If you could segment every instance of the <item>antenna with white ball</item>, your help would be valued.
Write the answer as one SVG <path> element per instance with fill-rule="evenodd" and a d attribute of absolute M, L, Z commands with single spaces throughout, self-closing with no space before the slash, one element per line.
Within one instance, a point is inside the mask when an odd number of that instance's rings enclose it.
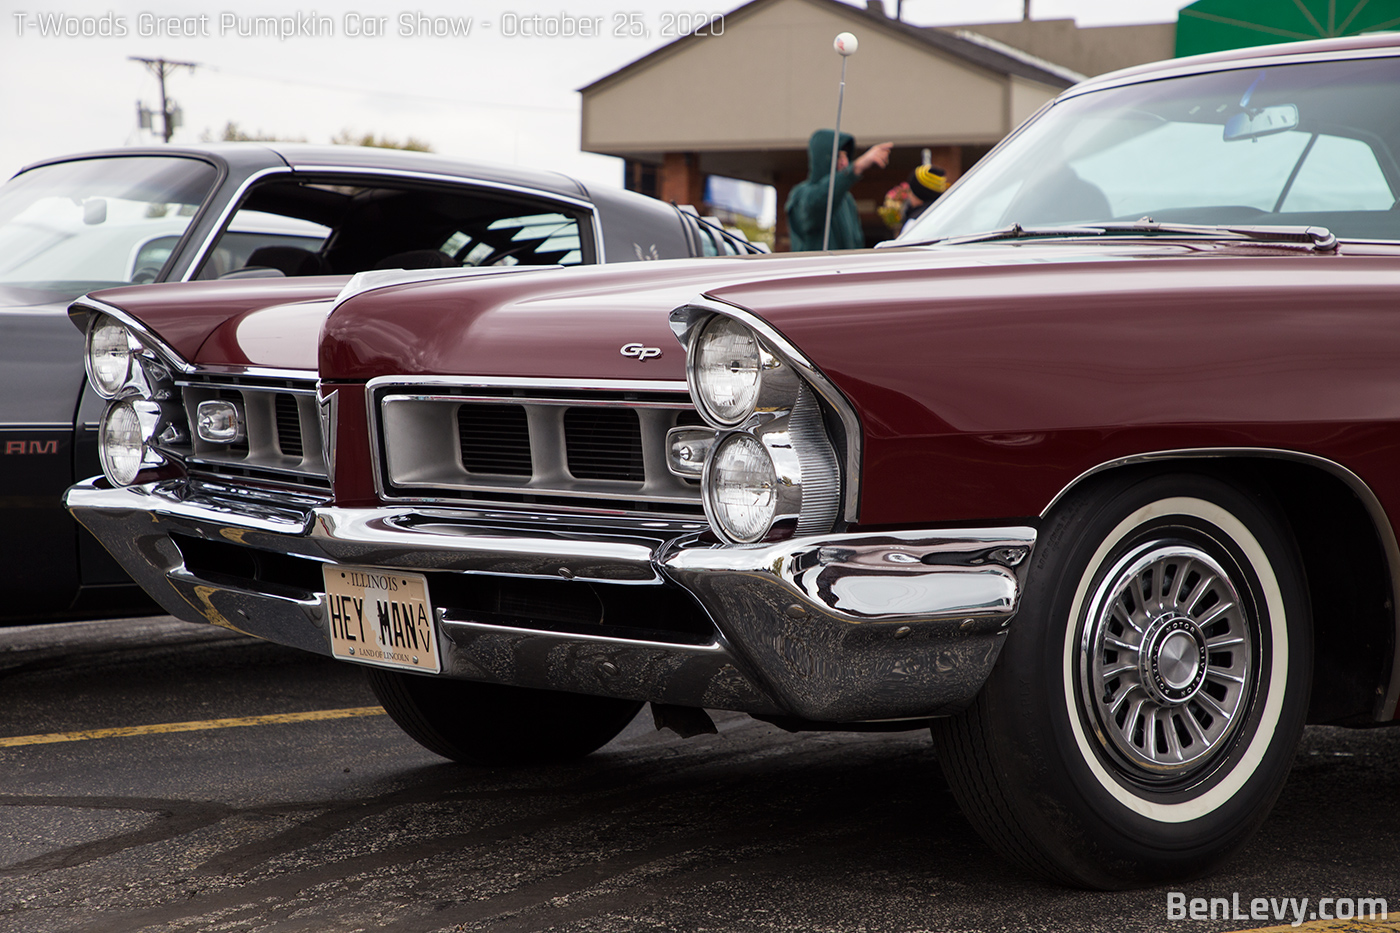
<path fill-rule="evenodd" d="M 842 32 L 836 36 L 833 45 L 841 57 L 842 66 L 832 150 L 822 246 L 823 251 L 828 249 L 834 194 L 834 185 L 837 155 L 839 144 L 841 116 L 844 94 L 847 59 L 858 50 L 858 40 L 852 33 Z"/>

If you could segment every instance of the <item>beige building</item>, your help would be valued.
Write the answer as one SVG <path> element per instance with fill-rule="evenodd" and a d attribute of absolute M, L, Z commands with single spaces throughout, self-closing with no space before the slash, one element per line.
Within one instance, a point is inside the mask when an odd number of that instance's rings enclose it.
<path fill-rule="evenodd" d="M 848 31 L 859 37 L 859 51 L 848 60 L 841 129 L 856 136 L 858 150 L 886 140 L 896 144 L 889 169 L 868 173 L 853 190 L 871 244 L 890 235 L 875 213 L 887 190 L 905 178 L 927 149 L 953 180 L 1035 110 L 1089 72 L 1073 66 L 1100 71 L 1170 56 L 1174 27 L 1104 27 L 1114 33 L 1093 39 L 1101 30 L 1076 30 L 1071 20 L 1000 24 L 953 30 L 915 27 L 887 17 L 879 0 L 862 9 L 833 0 L 754 0 L 723 16 L 722 35 L 688 35 L 582 88 L 582 150 L 626 158 L 628 187 L 680 203 L 701 204 L 707 174 L 721 175 L 776 186 L 779 206 L 778 249 L 786 248 L 786 229 L 781 207 L 792 187 L 807 176 L 807 140 L 814 129 L 833 126 L 842 61 L 831 45 L 836 34 Z"/>

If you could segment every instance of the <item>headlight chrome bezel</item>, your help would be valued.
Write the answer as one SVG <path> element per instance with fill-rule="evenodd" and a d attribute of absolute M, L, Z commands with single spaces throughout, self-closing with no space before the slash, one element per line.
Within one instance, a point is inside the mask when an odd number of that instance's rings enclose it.
<path fill-rule="evenodd" d="M 88 379 L 94 390 L 102 398 L 110 400 L 119 397 L 124 391 L 132 388 L 132 375 L 139 365 L 136 360 L 142 346 L 129 328 L 116 319 L 106 315 L 94 315 L 87 329 L 85 362 Z M 104 340 L 104 335 L 115 344 L 125 344 L 124 364 L 118 377 L 109 380 L 101 375 L 105 368 L 98 362 L 99 342 Z"/>
<path fill-rule="evenodd" d="M 127 322 L 107 313 L 95 313 L 90 316 L 86 329 L 84 363 L 89 384 L 99 396 L 109 401 L 131 395 L 162 399 L 168 395 L 172 368 L 163 356 L 154 351 L 145 339 Z M 123 336 L 126 347 L 125 364 L 119 377 L 109 380 L 100 378 L 94 345 L 103 331 L 118 333 L 115 342 L 122 342 Z"/>
<path fill-rule="evenodd" d="M 823 406 L 831 407 L 839 420 L 838 436 L 845 444 L 849 458 L 851 437 L 859 445 L 858 422 L 844 397 L 777 332 L 749 313 L 704 299 L 671 312 L 672 329 L 687 349 L 687 379 L 693 402 L 711 430 L 701 477 L 703 505 L 713 532 L 727 544 L 744 545 L 796 535 L 830 532 L 841 520 L 843 486 L 842 463 L 824 420 Z M 737 327 L 745 329 L 760 359 L 752 405 L 718 416 L 698 365 L 706 338 L 719 328 L 731 339 Z M 757 444 L 772 466 L 772 489 L 754 490 L 757 498 L 767 497 L 764 522 L 732 521 L 727 507 L 721 502 L 723 458 L 733 444 Z M 667 438 L 672 472 L 687 476 L 694 466 L 676 461 L 675 449 L 679 441 L 691 442 L 694 429 L 676 429 Z M 847 515 L 853 517 L 852 499 L 848 499 Z"/>
<path fill-rule="evenodd" d="M 781 479 L 771 452 L 761 439 L 749 432 L 730 432 L 715 443 L 707 459 L 702 481 L 702 497 L 706 515 L 712 527 L 731 543 L 748 544 L 762 540 L 772 528 L 779 512 Z M 735 520 L 734 507 L 723 501 L 726 489 L 733 488 L 721 473 L 728 468 L 727 459 L 733 450 L 741 446 L 749 449 L 751 456 L 762 461 L 757 467 L 764 475 L 762 484 L 753 484 L 755 504 L 761 511 L 754 520 L 742 523 Z"/>
<path fill-rule="evenodd" d="M 193 369 L 135 320 L 126 316 L 121 310 L 84 297 L 69 310 L 72 316 L 85 315 L 85 368 L 92 391 L 108 401 L 97 427 L 98 454 L 105 478 L 115 486 L 128 486 L 182 458 L 177 449 L 188 442 L 188 421 L 175 384 L 175 374 Z M 113 354 L 114 358 L 124 356 L 124 365 L 98 367 L 94 342 L 98 349 L 120 347 L 126 351 Z M 98 379 L 99 371 L 107 371 L 110 378 Z"/>
<path fill-rule="evenodd" d="M 129 395 L 108 402 L 99 426 L 98 448 L 104 474 L 112 484 L 123 487 L 133 485 L 142 473 L 165 465 L 167 459 L 154 447 L 154 442 L 165 427 L 168 419 L 160 403 Z M 129 424 L 122 429 L 134 433 L 140 440 L 136 443 L 128 443 L 125 451 L 118 452 L 119 443 L 112 438 L 113 424 L 118 419 L 125 419 Z"/>
<path fill-rule="evenodd" d="M 800 378 L 764 340 L 758 333 L 741 321 L 722 315 L 714 315 L 695 329 L 688 346 L 686 371 L 688 388 L 700 414 L 710 423 L 722 428 L 738 428 L 756 417 L 777 417 L 794 406 L 801 383 Z M 712 354 L 711 345 L 719 340 L 745 336 L 752 343 L 754 386 L 744 393 L 744 402 L 739 405 L 728 405 L 718 399 L 713 376 L 707 375 L 706 362 Z"/>

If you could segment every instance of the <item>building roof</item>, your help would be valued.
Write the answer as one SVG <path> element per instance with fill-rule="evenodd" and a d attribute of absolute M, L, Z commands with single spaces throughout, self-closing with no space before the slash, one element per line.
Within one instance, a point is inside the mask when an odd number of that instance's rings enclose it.
<path fill-rule="evenodd" d="M 1078 78 L 1073 72 L 1002 44 L 975 40 L 936 28 L 912 26 L 871 9 L 852 6 L 837 0 L 804 0 L 851 20 L 853 25 L 893 31 L 922 44 L 935 51 L 1002 75 L 1013 76 L 1061 88 L 1074 84 Z M 686 44 L 704 41 L 709 37 L 688 35 L 660 47 L 648 54 L 578 89 L 582 93 L 599 90 L 674 53 Z M 771 6 L 780 0 L 753 0 L 723 15 L 725 20 L 741 19 L 761 8 Z"/>

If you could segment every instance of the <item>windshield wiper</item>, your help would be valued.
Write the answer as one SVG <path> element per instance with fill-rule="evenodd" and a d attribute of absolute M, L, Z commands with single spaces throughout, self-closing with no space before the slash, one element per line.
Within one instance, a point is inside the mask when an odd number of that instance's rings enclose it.
<path fill-rule="evenodd" d="M 1125 234 L 1141 235 L 1192 236 L 1303 246 L 1314 251 L 1331 251 L 1337 248 L 1337 239 L 1327 228 L 1319 226 L 1234 226 L 1161 223 L 1145 218 L 1134 223 L 1101 223 L 1032 227 L 1024 227 L 1018 224 L 979 233 L 909 242 L 889 241 L 887 246 L 907 246 L 941 244 L 950 245 L 1008 240 Z"/>

